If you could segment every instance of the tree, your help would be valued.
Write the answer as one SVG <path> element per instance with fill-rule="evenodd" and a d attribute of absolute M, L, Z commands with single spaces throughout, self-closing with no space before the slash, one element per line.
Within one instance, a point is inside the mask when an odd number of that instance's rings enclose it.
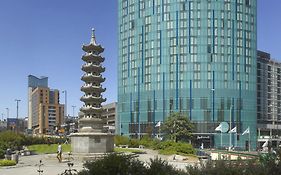
<path fill-rule="evenodd" d="M 161 127 L 161 132 L 164 133 L 165 137 L 167 137 L 171 140 L 176 141 L 174 142 L 181 141 L 186 141 L 191 139 L 194 127 L 193 125 L 187 117 L 181 113 L 171 113 L 169 117 L 168 115 L 167 121 L 166 119 Z"/>

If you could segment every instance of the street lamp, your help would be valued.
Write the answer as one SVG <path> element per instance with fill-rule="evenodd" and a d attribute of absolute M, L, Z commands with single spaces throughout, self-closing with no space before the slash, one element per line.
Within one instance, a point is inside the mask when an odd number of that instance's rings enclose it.
<path fill-rule="evenodd" d="M 7 114 L 6 118 L 8 119 L 9 117 L 9 108 L 6 108 Z"/>
<path fill-rule="evenodd" d="M 74 117 L 75 109 L 76 105 L 75 107 L 73 104 L 72 108 L 73 112 L 72 110 L 73 114 L 73 119 L 75 116 Z"/>
<path fill-rule="evenodd" d="M 17 104 L 17 114 L 16 127 L 16 131 L 18 134 L 18 126 L 19 128 L 18 123 L 18 114 L 19 108 L 18 103 L 22 100 L 16 99 L 15 100 Z"/>
<path fill-rule="evenodd" d="M 211 89 L 212 103 L 212 119 L 214 123 L 214 115 L 215 117 L 214 108 L 214 103 L 215 89 L 213 88 Z"/>
<path fill-rule="evenodd" d="M 231 146 L 232 137 L 231 133 L 232 134 L 230 131 L 232 128 L 232 110 L 233 106 L 232 103 L 230 107 L 229 120 L 229 129 L 230 127 L 229 131 L 229 149 L 230 151 L 232 144 Z"/>
<path fill-rule="evenodd" d="M 61 92 L 65 94 L 64 98 L 65 96 L 65 101 L 64 110 L 64 114 L 66 118 L 67 116 L 67 91 L 65 90 Z"/>

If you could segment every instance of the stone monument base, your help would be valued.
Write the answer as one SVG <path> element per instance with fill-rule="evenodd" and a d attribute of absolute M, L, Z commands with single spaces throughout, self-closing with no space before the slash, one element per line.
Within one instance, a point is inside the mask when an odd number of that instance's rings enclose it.
<path fill-rule="evenodd" d="M 114 134 L 106 133 L 95 133 L 89 132 L 87 133 L 74 133 L 70 135 L 71 139 L 71 144 L 72 152 L 75 153 L 102 153 L 113 152 L 114 150 Z"/>

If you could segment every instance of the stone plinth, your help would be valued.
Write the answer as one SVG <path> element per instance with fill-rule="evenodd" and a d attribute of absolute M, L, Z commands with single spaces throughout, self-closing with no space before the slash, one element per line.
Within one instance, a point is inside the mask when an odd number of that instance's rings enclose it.
<path fill-rule="evenodd" d="M 74 153 L 102 153 L 113 152 L 114 146 L 114 135 L 109 133 L 90 133 L 92 132 L 87 133 L 83 132 L 85 133 L 74 133 L 70 135 L 71 139 L 71 145 L 73 154 Z"/>

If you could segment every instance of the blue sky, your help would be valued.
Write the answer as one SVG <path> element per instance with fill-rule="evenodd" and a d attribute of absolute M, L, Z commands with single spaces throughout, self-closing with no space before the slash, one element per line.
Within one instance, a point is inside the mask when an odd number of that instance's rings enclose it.
<path fill-rule="evenodd" d="M 0 73 L 1 77 L 0 82 L 0 116 L 2 112 L 6 116 L 6 108 L 10 108 L 10 117 L 16 117 L 16 104 L 15 99 L 21 99 L 19 107 L 19 117 L 23 117 L 27 116 L 27 77 L 30 73 L 36 76 L 49 76 L 49 87 L 68 91 L 68 113 L 72 116 L 72 105 L 77 106 L 74 113 L 77 113 L 82 104 L 79 99 L 82 94 L 79 89 L 83 82 L 79 79 L 83 73 L 80 69 L 83 63 L 81 59 L 83 52 L 81 49 L 82 44 L 90 42 L 91 28 L 94 27 L 96 31 L 97 42 L 105 47 L 104 57 L 106 58 L 104 64 L 107 69 L 103 75 L 107 78 L 103 86 L 108 89 L 104 95 L 107 99 L 107 103 L 112 102 L 117 100 L 117 31 L 117 4 L 118 0 L 23 0 L 0 0 Z M 280 32 L 281 22 L 280 18 L 281 16 L 281 1 L 275 0 L 258 0 L 258 48 L 270 52 L 275 59 L 281 60 L 281 36 Z M 61 102 L 64 103 L 64 95 L 61 93 Z"/>

